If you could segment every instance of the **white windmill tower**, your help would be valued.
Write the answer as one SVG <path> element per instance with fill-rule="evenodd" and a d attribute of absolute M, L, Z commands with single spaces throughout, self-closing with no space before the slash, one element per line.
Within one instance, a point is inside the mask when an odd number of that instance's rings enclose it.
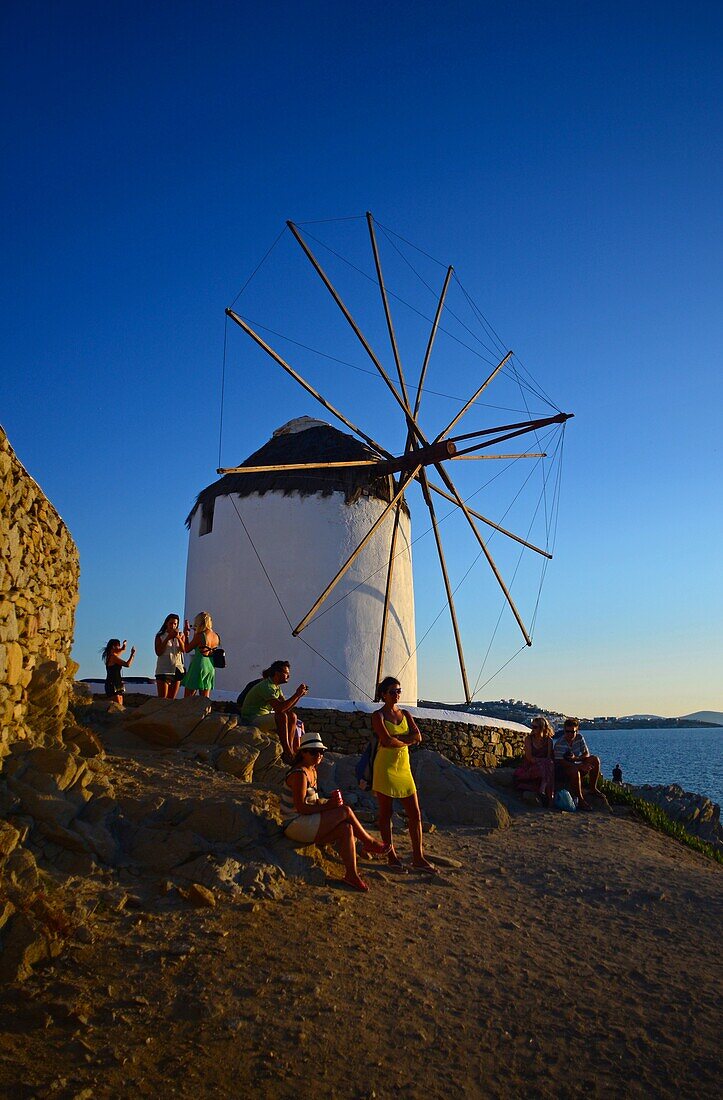
<path fill-rule="evenodd" d="M 417 681 L 410 520 L 407 507 L 400 509 L 398 523 L 389 511 L 379 528 L 385 537 L 368 540 L 337 585 L 330 600 L 300 638 L 291 636 L 295 624 L 337 571 L 340 558 L 355 549 L 388 506 L 396 491 L 392 474 L 379 469 L 388 465 L 364 443 L 319 420 L 301 417 L 276 430 L 270 440 L 239 467 L 201 491 L 188 519 L 189 539 L 185 611 L 190 619 L 200 610 L 209 610 L 227 653 L 227 667 L 217 673 L 217 688 L 235 692 L 277 658 L 290 660 L 295 678 L 308 682 L 312 697 L 335 700 L 370 699 L 379 674 L 380 634 L 384 631 L 384 670 L 402 678 L 405 699 L 416 703 Z M 389 541 L 397 524 L 394 569 L 389 579 Z"/>

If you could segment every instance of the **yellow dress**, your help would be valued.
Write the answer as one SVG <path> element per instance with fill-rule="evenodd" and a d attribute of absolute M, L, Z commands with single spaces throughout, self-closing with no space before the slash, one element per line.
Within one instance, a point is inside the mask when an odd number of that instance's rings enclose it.
<path fill-rule="evenodd" d="M 417 792 L 410 766 L 408 747 L 384 747 L 379 745 L 374 762 L 372 790 L 393 798 L 405 798 Z M 396 724 L 384 718 L 384 724 L 389 734 L 395 738 L 408 733 L 407 717 L 403 716 L 402 721 Z"/>

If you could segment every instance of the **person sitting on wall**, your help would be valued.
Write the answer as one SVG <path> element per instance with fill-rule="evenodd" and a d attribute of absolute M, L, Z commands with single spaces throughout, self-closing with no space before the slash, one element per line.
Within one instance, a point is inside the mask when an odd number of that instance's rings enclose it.
<path fill-rule="evenodd" d="M 515 783 L 526 788 L 528 784 L 536 786 L 539 794 L 548 806 L 552 807 L 554 796 L 554 786 L 555 772 L 553 738 L 553 731 L 550 722 L 542 715 L 537 715 L 532 719 L 531 732 L 525 737 L 525 761 L 514 772 Z"/>
<path fill-rule="evenodd" d="M 248 723 L 263 731 L 276 731 L 282 748 L 282 757 L 285 762 L 290 763 L 298 751 L 301 738 L 301 734 L 297 730 L 297 716 L 293 709 L 298 700 L 308 693 L 308 686 L 301 682 L 289 700 L 285 699 L 280 686 L 290 680 L 290 663 L 286 660 L 276 660 L 263 673 L 263 679 L 247 691 L 241 707 L 241 716 Z"/>
<path fill-rule="evenodd" d="M 612 770 L 612 779 L 614 783 L 618 785 L 622 785 L 623 779 L 623 773 L 621 767 L 618 762 Z"/>
<path fill-rule="evenodd" d="M 585 810 L 592 808 L 583 795 L 582 780 L 585 775 L 589 776 L 590 793 L 597 796 L 601 794 L 597 787 L 598 780 L 600 776 L 600 759 L 590 754 L 587 744 L 579 731 L 579 720 L 575 718 L 566 718 L 562 730 L 554 740 L 555 777 L 558 784 L 568 787 L 573 796 L 577 798 L 579 807 Z"/>

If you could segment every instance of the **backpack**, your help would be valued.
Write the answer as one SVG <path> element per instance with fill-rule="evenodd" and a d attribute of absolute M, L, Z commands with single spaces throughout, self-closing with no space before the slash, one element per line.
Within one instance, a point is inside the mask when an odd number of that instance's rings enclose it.
<path fill-rule="evenodd" d="M 566 788 L 561 788 L 556 791 L 554 802 L 555 808 L 567 812 L 576 812 L 576 806 L 571 794 Z"/>
<path fill-rule="evenodd" d="M 378 739 L 373 733 L 359 760 L 355 767 L 355 773 L 359 787 L 363 790 L 372 790 L 374 762 L 378 748 Z"/>
<path fill-rule="evenodd" d="M 247 683 L 237 697 L 236 704 L 240 707 L 242 706 L 246 696 L 251 689 L 262 682 L 262 678 L 257 678 Z"/>

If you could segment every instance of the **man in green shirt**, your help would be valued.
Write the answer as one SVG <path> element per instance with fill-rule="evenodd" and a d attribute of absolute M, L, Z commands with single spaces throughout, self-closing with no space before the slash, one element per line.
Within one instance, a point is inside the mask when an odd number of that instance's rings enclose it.
<path fill-rule="evenodd" d="M 282 756 L 285 762 L 290 763 L 298 749 L 300 736 L 297 732 L 297 715 L 292 709 L 301 697 L 308 693 L 308 685 L 301 683 L 291 697 L 286 701 L 280 686 L 290 680 L 290 666 L 288 661 L 278 659 L 267 669 L 263 671 L 263 679 L 248 690 L 243 700 L 241 708 L 241 717 L 249 724 L 263 731 L 276 730 L 282 747 Z"/>

